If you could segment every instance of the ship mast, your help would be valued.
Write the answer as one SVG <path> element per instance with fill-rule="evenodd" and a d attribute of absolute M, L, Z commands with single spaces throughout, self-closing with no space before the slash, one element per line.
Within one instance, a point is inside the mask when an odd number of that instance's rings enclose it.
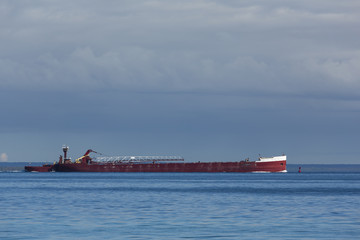
<path fill-rule="evenodd" d="M 69 148 L 68 146 L 64 145 L 63 145 L 62 149 L 64 153 L 64 160 L 67 160 L 67 152 Z"/>

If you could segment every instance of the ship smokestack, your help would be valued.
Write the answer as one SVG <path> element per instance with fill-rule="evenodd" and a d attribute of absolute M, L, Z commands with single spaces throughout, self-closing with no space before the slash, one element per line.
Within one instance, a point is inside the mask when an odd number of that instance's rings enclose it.
<path fill-rule="evenodd" d="M 67 158 L 67 152 L 69 148 L 69 147 L 64 145 L 62 148 L 64 153 L 64 160 L 68 159 Z"/>

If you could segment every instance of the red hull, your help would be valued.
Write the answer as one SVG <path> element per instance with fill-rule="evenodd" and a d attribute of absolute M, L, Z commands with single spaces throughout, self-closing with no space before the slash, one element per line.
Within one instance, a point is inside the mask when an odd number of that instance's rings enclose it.
<path fill-rule="evenodd" d="M 48 172 L 52 171 L 53 165 L 44 165 L 42 166 L 25 166 L 25 171 L 32 172 Z"/>
<path fill-rule="evenodd" d="M 91 163 L 93 164 L 81 163 L 55 164 L 53 170 L 57 172 L 286 172 L 286 160 L 282 161 L 269 161 L 263 162 L 259 161 L 249 162 L 244 161 L 238 162 L 208 162 L 186 163 L 149 163 L 145 164 L 133 163 Z"/>

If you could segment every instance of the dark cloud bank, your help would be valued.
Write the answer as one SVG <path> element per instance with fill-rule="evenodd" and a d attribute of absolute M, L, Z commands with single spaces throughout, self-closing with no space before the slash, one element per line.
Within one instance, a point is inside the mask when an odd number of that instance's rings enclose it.
<path fill-rule="evenodd" d="M 1 30 L 0 63 L 0 154 L 5 153 L 9 161 L 55 160 L 63 143 L 69 144 L 74 157 L 90 147 L 109 154 L 179 154 L 190 160 L 236 160 L 251 156 L 287 153 L 292 163 L 358 163 L 360 90 L 359 5 L 357 1 L 330 2 L 326 1 L 290 3 L 286 1 L 199 1 L 109 1 L 102 3 L 95 1 L 38 1 L 26 2 L 2 1 L 0 5 Z"/>

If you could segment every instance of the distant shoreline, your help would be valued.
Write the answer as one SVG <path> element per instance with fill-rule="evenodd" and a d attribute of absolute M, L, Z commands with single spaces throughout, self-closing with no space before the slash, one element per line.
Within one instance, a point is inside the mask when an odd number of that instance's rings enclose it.
<path fill-rule="evenodd" d="M 330 172 L 337 173 L 360 173 L 360 164 L 287 164 L 287 170 L 289 173 L 298 172 L 299 167 L 301 167 L 301 172 L 304 173 L 332 173 Z M 20 171 L 24 170 L 24 166 L 28 165 L 37 166 L 50 163 L 51 162 L 31 162 L 33 163 L 25 162 L 0 162 L 0 172 L 5 172 Z"/>

